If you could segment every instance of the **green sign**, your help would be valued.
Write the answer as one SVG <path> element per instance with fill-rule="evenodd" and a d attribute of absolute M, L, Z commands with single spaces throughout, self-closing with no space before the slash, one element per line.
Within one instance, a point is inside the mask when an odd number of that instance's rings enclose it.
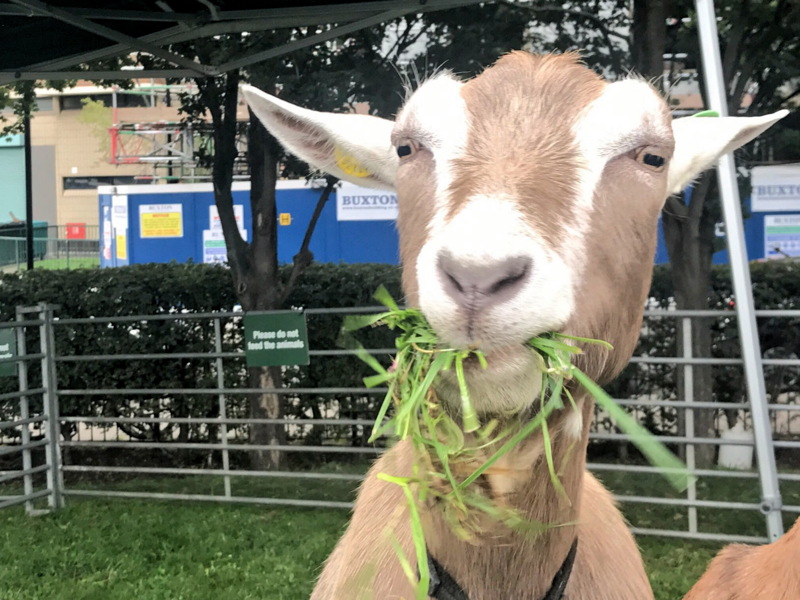
<path fill-rule="evenodd" d="M 248 314 L 244 316 L 245 334 L 245 349 L 247 366 L 309 365 L 308 339 L 305 314 L 301 312 L 290 311 L 265 314 Z"/>
<path fill-rule="evenodd" d="M 0 359 L 16 357 L 17 353 L 15 331 L 12 329 L 0 329 Z M 14 376 L 17 374 L 16 367 L 16 363 L 0 363 L 0 376 Z"/>

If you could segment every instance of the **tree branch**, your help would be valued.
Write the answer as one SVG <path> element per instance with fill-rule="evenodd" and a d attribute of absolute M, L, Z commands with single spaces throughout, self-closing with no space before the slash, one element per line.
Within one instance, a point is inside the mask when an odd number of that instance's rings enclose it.
<path fill-rule="evenodd" d="M 683 220 L 688 219 L 688 208 L 677 195 L 672 195 L 667 198 L 662 212 L 666 213 L 676 219 Z"/>
<path fill-rule="evenodd" d="M 322 211 L 328 200 L 335 185 L 339 180 L 335 177 L 327 175 L 325 187 L 320 195 L 313 214 L 308 226 L 301 246 L 298 252 L 293 258 L 293 266 L 287 282 L 284 287 L 281 299 L 281 306 L 285 303 L 303 272 L 313 261 L 313 253 L 309 250 L 309 246 L 318 221 Z"/>

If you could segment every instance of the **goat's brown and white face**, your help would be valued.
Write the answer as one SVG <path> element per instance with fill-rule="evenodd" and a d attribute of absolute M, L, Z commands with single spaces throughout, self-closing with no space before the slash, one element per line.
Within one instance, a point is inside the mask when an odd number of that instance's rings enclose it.
<path fill-rule="evenodd" d="M 612 320 L 640 314 L 653 257 L 658 213 L 667 194 L 667 169 L 674 147 L 670 115 L 664 102 L 648 84 L 634 80 L 609 85 L 569 56 L 534 57 L 520 53 L 507 56 L 476 79 L 463 84 L 445 75 L 429 81 L 412 96 L 397 119 L 391 139 L 401 155 L 395 183 L 401 203 L 399 225 L 405 289 L 446 343 L 457 347 L 478 346 L 490 356 L 496 351 L 528 357 L 523 343 L 535 335 L 553 330 L 607 339 L 613 335 Z"/>
<path fill-rule="evenodd" d="M 668 193 L 677 191 L 722 154 L 748 141 L 784 115 L 752 119 L 686 119 L 673 122 L 666 104 L 648 83 L 632 79 L 608 84 L 570 56 L 535 56 L 515 51 L 466 84 L 444 74 L 431 79 L 410 96 L 394 124 L 372 117 L 318 113 L 295 107 L 247 87 L 244 94 L 256 114 L 286 147 L 322 170 L 362 184 L 397 188 L 399 203 L 398 223 L 404 287 L 408 302 L 419 306 L 444 343 L 457 347 L 478 347 L 487 353 L 490 369 L 470 374 L 478 409 L 493 412 L 519 408 L 533 401 L 537 387 L 532 355 L 522 344 L 534 335 L 555 331 L 607 340 L 616 347 L 613 353 L 593 348 L 581 365 L 598 381 L 614 376 L 629 359 L 638 333 L 654 255 L 658 214 Z"/>

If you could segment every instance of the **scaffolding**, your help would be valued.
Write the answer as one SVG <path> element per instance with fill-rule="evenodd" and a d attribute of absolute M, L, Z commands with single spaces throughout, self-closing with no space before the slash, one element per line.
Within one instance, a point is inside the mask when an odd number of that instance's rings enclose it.
<path fill-rule="evenodd" d="M 153 106 L 162 101 L 168 105 L 170 94 L 185 90 L 185 86 L 159 86 L 141 86 L 135 90 L 114 89 L 112 93 L 113 124 L 109 130 L 111 139 L 110 148 L 111 152 L 110 163 L 118 165 L 140 164 L 149 166 L 150 174 L 140 175 L 136 179 L 158 182 L 201 182 L 211 179 L 211 161 L 213 157 L 213 125 L 209 122 L 167 121 L 124 122 L 119 118 L 120 98 L 124 95 L 144 96 L 147 100 L 139 106 Z M 248 179 L 247 152 L 247 122 L 237 122 L 236 144 L 237 154 L 234 163 L 234 179 Z"/>

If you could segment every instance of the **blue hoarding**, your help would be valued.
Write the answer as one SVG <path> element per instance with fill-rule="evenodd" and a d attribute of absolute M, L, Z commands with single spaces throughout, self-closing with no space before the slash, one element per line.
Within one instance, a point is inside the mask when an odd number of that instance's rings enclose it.
<path fill-rule="evenodd" d="M 208 184 L 176 184 L 172 185 L 110 186 L 99 187 L 101 266 L 105 267 L 152 262 L 188 261 L 201 262 L 217 262 L 226 258 L 212 187 Z M 321 214 L 309 247 L 318 262 L 342 262 L 347 263 L 374 262 L 398 264 L 398 244 L 394 220 L 337 220 L 337 194 L 333 194 Z M 278 255 L 279 262 L 290 263 L 300 248 L 322 190 L 303 181 L 280 181 L 277 189 Z M 252 240 L 252 222 L 248 182 L 236 182 L 233 187 L 234 210 L 243 238 Z"/>

